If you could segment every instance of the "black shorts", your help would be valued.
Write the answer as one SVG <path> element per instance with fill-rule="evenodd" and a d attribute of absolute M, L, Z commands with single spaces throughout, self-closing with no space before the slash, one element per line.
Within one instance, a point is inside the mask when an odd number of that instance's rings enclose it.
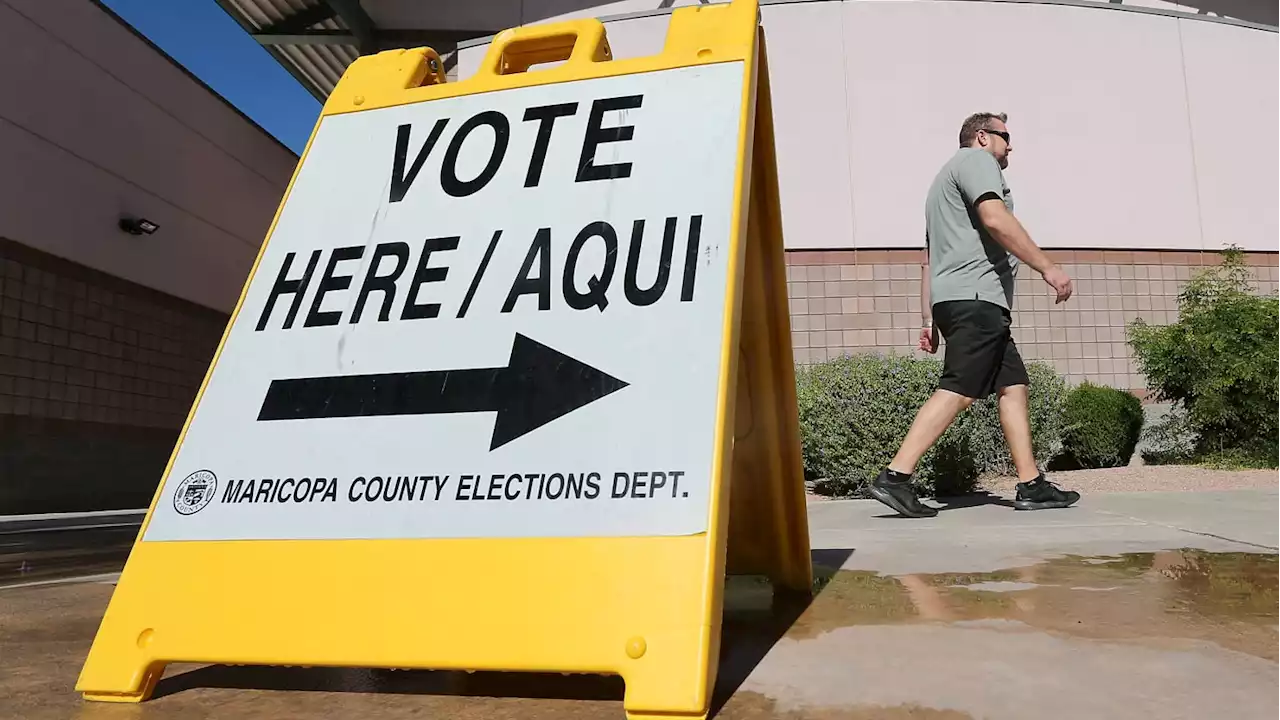
<path fill-rule="evenodd" d="M 1004 387 L 1029 384 L 1028 374 L 1011 335 L 1011 317 L 1009 311 L 995 304 L 979 300 L 963 300 L 937 303 L 933 308 L 934 321 L 945 341 L 944 365 L 939 387 L 969 398 L 984 398 Z"/>

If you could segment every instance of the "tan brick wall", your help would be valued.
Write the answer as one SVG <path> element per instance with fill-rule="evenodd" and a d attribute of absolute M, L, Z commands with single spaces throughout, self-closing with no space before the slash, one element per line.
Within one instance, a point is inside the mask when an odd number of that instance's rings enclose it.
<path fill-rule="evenodd" d="M 0 413 L 149 427 L 180 428 L 228 319 L 225 315 L 9 242 L 0 243 Z"/>
<path fill-rule="evenodd" d="M 1196 268 L 1218 261 L 1218 254 L 1171 252 L 1051 251 L 1051 256 L 1075 279 L 1075 293 L 1069 303 L 1054 305 L 1049 288 L 1033 269 L 1022 267 L 1017 281 L 1013 316 L 1014 336 L 1025 359 L 1050 361 L 1072 384 L 1085 380 L 1136 391 L 1147 387 L 1126 344 L 1125 327 L 1138 316 L 1155 325 L 1177 320 L 1177 295 Z M 884 251 L 809 251 L 788 253 L 788 282 L 795 360 L 809 364 L 857 351 L 925 355 L 914 350 L 920 319 L 920 250 Z M 1274 294 L 1280 286 L 1280 270 L 1275 253 L 1249 253 L 1257 292 Z"/>
<path fill-rule="evenodd" d="M 0 515 L 145 507 L 149 503 L 227 320 L 227 316 L 0 238 Z"/>

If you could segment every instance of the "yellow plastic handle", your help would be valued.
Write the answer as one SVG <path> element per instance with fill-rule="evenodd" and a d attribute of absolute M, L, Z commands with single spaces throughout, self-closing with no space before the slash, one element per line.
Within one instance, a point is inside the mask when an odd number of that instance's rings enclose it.
<path fill-rule="evenodd" d="M 496 75 L 505 75 L 523 72 L 535 64 L 564 61 L 574 65 L 591 62 L 599 62 L 611 59 L 611 53 L 603 25 L 598 19 L 588 18 L 505 30 L 493 38 L 480 71 Z"/>
<path fill-rule="evenodd" d="M 444 84 L 447 80 L 444 64 L 438 53 L 432 48 L 422 48 L 422 66 L 421 70 L 423 77 L 417 82 L 417 86 Z"/>

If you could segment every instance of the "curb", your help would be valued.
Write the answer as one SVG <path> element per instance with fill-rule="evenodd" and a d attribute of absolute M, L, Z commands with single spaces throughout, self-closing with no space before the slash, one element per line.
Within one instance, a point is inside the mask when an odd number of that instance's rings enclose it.
<path fill-rule="evenodd" d="M 132 527 L 140 526 L 146 515 L 147 509 L 118 510 L 16 515 L 0 516 L 0 534 L 70 530 L 81 530 Z"/>

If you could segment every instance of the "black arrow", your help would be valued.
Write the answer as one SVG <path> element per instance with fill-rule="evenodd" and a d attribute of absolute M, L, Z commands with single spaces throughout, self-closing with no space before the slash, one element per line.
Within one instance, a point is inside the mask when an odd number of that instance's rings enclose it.
<path fill-rule="evenodd" d="M 507 367 L 283 379 L 271 381 L 260 411 L 258 421 L 484 412 L 497 412 L 490 447 L 491 451 L 564 415 L 623 388 L 629 384 L 520 334 L 516 333 Z"/>

